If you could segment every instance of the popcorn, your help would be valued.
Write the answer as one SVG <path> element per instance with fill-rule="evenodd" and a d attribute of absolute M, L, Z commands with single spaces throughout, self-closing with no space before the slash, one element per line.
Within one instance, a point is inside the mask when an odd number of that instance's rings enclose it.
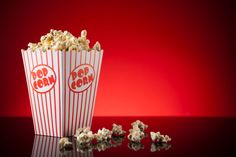
<path fill-rule="evenodd" d="M 59 149 L 62 150 L 72 149 L 73 147 L 72 141 L 71 143 L 69 140 L 69 138 L 65 137 L 64 137 L 60 139 L 59 144 Z"/>
<path fill-rule="evenodd" d="M 81 144 L 87 144 L 91 142 L 94 138 L 94 136 L 92 132 L 92 131 L 87 132 L 89 133 L 82 133 L 78 136 L 77 137 L 77 141 Z"/>
<path fill-rule="evenodd" d="M 84 128 L 79 128 L 76 130 L 76 134 L 73 136 L 76 137 L 78 136 L 82 133 L 88 133 L 90 131 L 90 127 L 82 127 Z"/>
<path fill-rule="evenodd" d="M 64 51 L 62 50 L 69 51 L 80 51 L 84 50 L 88 51 L 93 50 L 101 51 L 101 46 L 99 42 L 96 42 L 93 47 L 92 50 L 89 46 L 90 41 L 87 38 L 87 32 L 86 30 L 82 30 L 81 32 L 81 36 L 77 38 L 67 31 L 55 30 L 51 29 L 50 32 L 40 38 L 40 42 L 36 43 L 29 43 L 28 46 L 28 50 L 35 51 L 38 49 L 42 51 L 52 50 L 59 51 Z"/>
<path fill-rule="evenodd" d="M 76 137 L 79 144 L 84 145 L 89 144 L 94 138 L 94 136 L 92 132 L 89 127 L 85 128 L 81 128 L 77 130 L 76 129 L 76 133 L 75 137 Z"/>
<path fill-rule="evenodd" d="M 120 125 L 116 125 L 118 124 L 113 123 L 112 134 L 114 136 L 124 136 L 125 132 L 126 133 L 123 129 L 122 131 L 122 126 Z"/>
<path fill-rule="evenodd" d="M 144 132 L 140 131 L 142 130 L 137 126 L 139 125 L 134 125 L 132 129 L 129 130 L 130 134 L 129 132 L 128 139 L 131 141 L 137 143 L 141 142 L 141 141 L 145 136 Z"/>
<path fill-rule="evenodd" d="M 168 135 L 161 135 L 161 133 L 159 132 L 154 133 L 156 132 L 150 132 L 151 138 L 153 142 L 166 143 L 172 140 L 171 139 Z"/>
<path fill-rule="evenodd" d="M 148 128 L 148 125 L 144 124 L 142 121 L 138 120 L 134 121 L 136 122 L 131 123 L 132 127 L 137 126 L 141 129 L 140 130 L 144 132 L 144 130 Z"/>
<path fill-rule="evenodd" d="M 97 133 L 95 135 L 95 139 L 96 137 L 97 141 L 101 142 L 102 141 L 107 141 L 111 139 L 112 132 L 109 130 L 105 128 L 100 129 L 102 130 L 99 129 Z"/>
<path fill-rule="evenodd" d="M 99 42 L 98 41 L 94 44 L 93 48 L 94 50 L 101 51 L 101 46 Z"/>

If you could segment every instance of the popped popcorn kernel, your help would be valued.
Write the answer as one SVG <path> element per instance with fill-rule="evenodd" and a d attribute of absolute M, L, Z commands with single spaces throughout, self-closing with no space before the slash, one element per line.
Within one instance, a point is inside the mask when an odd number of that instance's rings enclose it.
<path fill-rule="evenodd" d="M 96 137 L 97 141 L 101 142 L 102 141 L 109 141 L 110 140 L 112 135 L 112 131 L 109 130 L 105 128 L 101 128 L 103 129 L 99 129 L 97 133 L 95 135 L 95 139 Z"/>
<path fill-rule="evenodd" d="M 144 124 L 142 121 L 138 120 L 134 121 L 136 122 L 131 123 L 132 127 L 137 126 L 139 127 L 141 131 L 145 131 L 146 128 L 147 130 L 148 126 L 149 125 Z"/>
<path fill-rule="evenodd" d="M 141 130 L 138 126 L 139 125 L 134 125 L 132 129 L 129 130 L 130 134 L 129 132 L 128 138 L 129 140 L 136 143 L 140 143 L 141 141 L 145 136 L 144 132 L 142 131 Z"/>
<path fill-rule="evenodd" d="M 172 140 L 171 139 L 168 135 L 163 135 L 159 132 L 150 132 L 150 135 L 153 142 L 166 143 Z"/>
<path fill-rule="evenodd" d="M 91 129 L 88 127 L 84 127 L 86 128 L 80 128 L 76 130 L 76 132 L 75 136 L 77 140 L 78 143 L 82 145 L 86 145 L 90 143 L 94 138 L 93 132 L 89 130 Z"/>
<path fill-rule="evenodd" d="M 73 148 L 72 142 L 69 141 L 69 138 L 65 137 L 64 137 L 60 139 L 59 144 L 59 149 L 61 150 L 63 150 L 66 149 L 64 150 L 71 149 Z"/>
<path fill-rule="evenodd" d="M 76 134 L 73 136 L 76 137 L 78 136 L 82 133 L 88 133 L 90 131 L 90 127 L 82 127 L 84 128 L 79 128 L 76 130 Z"/>
<path fill-rule="evenodd" d="M 114 136 L 125 136 L 123 135 L 127 132 L 123 130 L 121 125 L 116 125 L 118 124 L 113 123 L 112 134 Z"/>
<path fill-rule="evenodd" d="M 101 51 L 101 46 L 99 42 L 98 41 L 94 44 L 93 48 L 94 50 Z"/>

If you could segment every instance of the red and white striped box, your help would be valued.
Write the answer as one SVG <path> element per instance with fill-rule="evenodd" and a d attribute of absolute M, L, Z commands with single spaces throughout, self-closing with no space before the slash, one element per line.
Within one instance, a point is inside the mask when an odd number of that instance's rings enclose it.
<path fill-rule="evenodd" d="M 22 54 L 30 102 L 33 121 L 35 134 L 60 137 L 67 136 L 71 136 L 75 134 L 77 128 L 86 127 L 91 127 L 92 120 L 98 84 L 99 77 L 102 61 L 103 51 L 82 51 L 78 52 L 72 51 L 51 51 L 43 52 L 38 50 L 34 52 L 22 50 Z"/>

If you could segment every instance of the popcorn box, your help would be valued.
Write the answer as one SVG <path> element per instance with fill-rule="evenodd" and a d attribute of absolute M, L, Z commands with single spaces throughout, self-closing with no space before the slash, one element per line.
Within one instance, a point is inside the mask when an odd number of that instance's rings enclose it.
<path fill-rule="evenodd" d="M 99 76 L 102 62 L 103 52 L 94 50 L 90 51 L 81 51 L 77 52 L 73 51 L 50 51 L 44 52 L 37 50 L 34 52 L 27 50 L 22 50 L 22 55 L 28 90 L 33 121 L 34 129 L 35 134 L 60 137 L 67 136 L 71 136 L 75 134 L 77 128 L 86 127 L 91 127 L 92 120 L 98 85 Z"/>

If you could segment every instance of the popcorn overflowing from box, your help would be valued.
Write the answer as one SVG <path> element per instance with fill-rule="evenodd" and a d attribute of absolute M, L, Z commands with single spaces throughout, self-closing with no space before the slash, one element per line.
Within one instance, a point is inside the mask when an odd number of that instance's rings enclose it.
<path fill-rule="evenodd" d="M 70 32 L 66 31 L 56 30 L 51 29 L 49 33 L 41 37 L 39 42 L 35 43 L 28 43 L 28 50 L 22 50 L 22 54 L 28 90 L 33 121 L 35 133 L 36 134 L 61 137 L 74 135 L 77 128 L 91 127 L 92 120 L 100 71 L 102 61 L 103 51 L 99 42 L 96 42 L 92 48 L 89 47 L 90 42 L 87 38 L 87 30 L 81 30 L 81 36 L 77 37 L 73 36 Z"/>

